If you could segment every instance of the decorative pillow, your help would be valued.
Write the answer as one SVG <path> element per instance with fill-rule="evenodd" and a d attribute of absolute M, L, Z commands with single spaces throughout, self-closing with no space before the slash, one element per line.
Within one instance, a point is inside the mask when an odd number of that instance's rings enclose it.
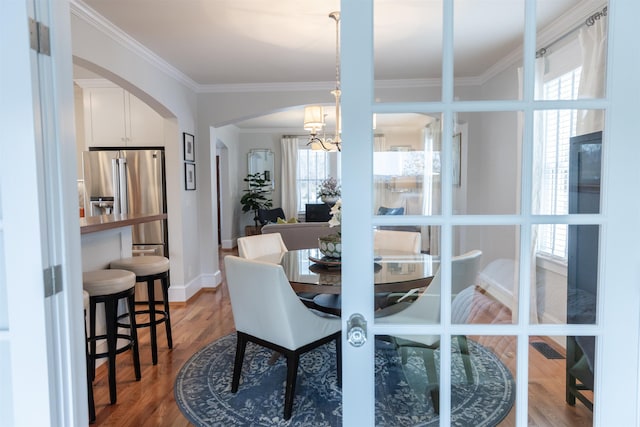
<path fill-rule="evenodd" d="M 392 208 L 381 206 L 378 210 L 377 215 L 404 215 L 404 207 L 400 207 Z"/>
<path fill-rule="evenodd" d="M 289 218 L 287 222 L 288 223 L 298 223 L 298 221 L 296 217 L 291 217 L 293 218 Z"/>
<path fill-rule="evenodd" d="M 282 218 L 278 217 L 277 220 L 277 224 L 285 224 L 288 222 L 286 221 Z"/>

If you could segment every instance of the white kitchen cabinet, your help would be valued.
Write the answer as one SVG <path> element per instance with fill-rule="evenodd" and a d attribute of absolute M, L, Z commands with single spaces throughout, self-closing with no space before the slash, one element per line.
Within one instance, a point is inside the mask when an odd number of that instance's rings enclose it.
<path fill-rule="evenodd" d="M 85 143 L 86 147 L 126 147 L 149 146 L 164 146 L 163 118 L 145 103 L 133 95 L 121 88 L 115 87 L 94 87 L 84 89 L 84 107 Z"/>

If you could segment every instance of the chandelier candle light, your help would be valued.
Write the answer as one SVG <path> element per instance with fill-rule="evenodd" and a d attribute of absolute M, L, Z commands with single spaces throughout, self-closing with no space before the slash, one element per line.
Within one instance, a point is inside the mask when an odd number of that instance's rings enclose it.
<path fill-rule="evenodd" d="M 340 71 L 340 12 L 332 12 L 328 16 L 336 22 L 336 84 L 335 89 L 330 93 L 334 96 L 335 102 L 335 131 L 333 137 L 326 137 L 323 130 L 323 137 L 318 136 L 319 131 L 324 129 L 326 116 L 323 106 L 319 105 L 306 106 L 304 112 L 304 129 L 310 132 L 310 139 L 307 145 L 310 145 L 313 150 L 341 151 L 341 119 L 340 104 L 341 94 Z"/>

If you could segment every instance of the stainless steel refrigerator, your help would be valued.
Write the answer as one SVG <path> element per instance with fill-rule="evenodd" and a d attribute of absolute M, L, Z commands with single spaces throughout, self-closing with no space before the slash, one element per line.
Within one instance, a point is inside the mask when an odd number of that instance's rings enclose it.
<path fill-rule="evenodd" d="M 166 203 L 164 153 L 164 149 L 136 149 L 90 148 L 90 151 L 83 152 L 83 167 L 85 211 L 86 216 L 110 214 L 153 214 L 166 212 Z M 166 219 L 132 226 L 133 255 L 147 254 L 168 256 L 168 248 Z"/>

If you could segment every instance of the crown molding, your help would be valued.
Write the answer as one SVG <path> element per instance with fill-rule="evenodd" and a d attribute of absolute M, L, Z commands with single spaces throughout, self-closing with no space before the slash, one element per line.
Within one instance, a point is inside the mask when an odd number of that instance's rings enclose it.
<path fill-rule="evenodd" d="M 560 38 L 569 32 L 583 24 L 589 16 L 606 6 L 608 3 L 599 3 L 599 7 L 594 1 L 585 1 L 579 3 L 573 8 L 549 24 L 536 35 L 536 51 L 541 48 L 547 46 Z M 503 71 L 511 66 L 522 63 L 523 55 L 523 48 L 519 47 L 504 57 L 481 75 L 473 79 L 478 86 L 486 83 Z"/>
<path fill-rule="evenodd" d="M 197 93 L 200 85 L 188 77 L 179 70 L 137 41 L 105 18 L 81 0 L 70 0 L 70 9 L 72 14 L 86 22 L 126 49 L 132 52 L 158 69 Z"/>
<path fill-rule="evenodd" d="M 300 127 L 296 128 L 286 127 L 276 128 L 278 127 L 270 128 L 242 128 L 236 126 L 238 133 L 243 134 L 273 134 L 292 135 L 298 138 L 304 138 L 308 139 L 310 135 L 300 135 Z"/>
<path fill-rule="evenodd" d="M 229 84 L 215 84 L 199 85 L 199 93 L 236 93 L 259 92 L 283 92 L 306 91 L 324 90 L 329 91 L 335 88 L 335 81 L 331 82 L 291 82 L 269 83 L 251 83 Z"/>
<path fill-rule="evenodd" d="M 173 66 L 117 27 L 81 0 L 70 0 L 71 13 L 94 27 L 125 48 L 144 59 L 158 69 L 197 93 L 251 93 L 317 91 L 331 91 L 335 86 L 335 82 L 291 82 L 269 83 L 215 84 L 201 84 L 197 83 Z M 590 1 L 584 1 L 554 21 L 537 34 L 537 49 L 547 45 L 560 37 L 570 29 L 574 28 L 597 10 L 596 2 Z M 482 74 L 474 77 L 455 78 L 455 86 L 479 86 L 486 83 L 509 67 L 522 62 L 523 52 L 522 48 L 517 48 L 497 62 Z M 427 79 L 378 80 L 374 82 L 376 89 L 425 88 L 441 86 L 441 78 L 429 78 Z M 607 3 L 600 3 L 600 10 Z M 81 87 L 89 87 L 81 84 L 77 82 Z M 91 84 L 88 80 L 85 84 Z"/>

